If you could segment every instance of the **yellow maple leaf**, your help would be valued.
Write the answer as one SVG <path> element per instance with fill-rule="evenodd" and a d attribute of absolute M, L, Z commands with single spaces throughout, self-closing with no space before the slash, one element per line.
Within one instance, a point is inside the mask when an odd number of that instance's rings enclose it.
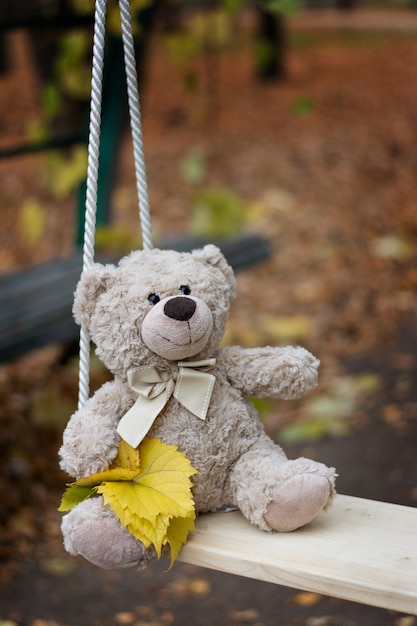
<path fill-rule="evenodd" d="M 123 482 L 130 481 L 139 474 L 139 469 L 131 469 L 115 466 L 110 469 L 83 477 L 70 484 L 64 494 L 58 510 L 63 512 L 71 510 L 75 506 L 84 500 L 97 494 L 97 487 L 104 481 Z"/>
<path fill-rule="evenodd" d="M 169 543 L 171 550 L 171 566 L 176 558 L 190 531 L 194 529 L 195 512 L 191 489 L 192 485 L 191 478 L 196 472 L 186 455 L 178 451 L 177 447 L 164 444 L 158 439 L 146 438 L 139 448 L 140 472 L 133 469 L 128 471 L 136 472 L 129 481 L 120 481 L 106 480 L 97 486 L 97 493 L 102 494 L 105 503 L 111 507 L 123 526 L 147 547 L 152 544 L 155 548 L 158 558 L 161 556 L 162 546 Z M 127 449 L 116 457 L 124 464 L 137 468 L 138 464 L 132 452 Z"/>
<path fill-rule="evenodd" d="M 186 542 L 189 532 L 194 530 L 195 526 L 194 524 L 195 518 L 195 511 L 193 510 L 189 515 L 183 518 L 175 517 L 171 519 L 167 529 L 165 542 L 170 544 L 170 558 L 171 556 L 170 570 L 182 547 Z"/>
<path fill-rule="evenodd" d="M 172 515 L 185 515 L 193 504 L 191 489 L 192 483 L 190 477 L 198 472 L 192 466 L 186 455 L 178 451 L 177 447 L 164 444 L 158 439 L 147 439 L 140 449 L 142 465 L 142 470 L 140 476 L 135 482 L 153 490 L 152 494 L 163 506 L 159 494 L 173 502 L 169 505 Z"/>
<path fill-rule="evenodd" d="M 122 526 L 127 528 L 132 535 L 143 543 L 146 548 L 153 544 L 158 543 L 158 536 L 156 528 L 157 518 L 152 523 L 148 520 L 138 515 L 134 512 L 128 509 L 124 509 L 120 507 L 117 498 L 113 498 L 111 495 L 107 495 L 105 502 L 115 512 L 119 519 Z"/>
<path fill-rule="evenodd" d="M 110 468 L 111 469 L 120 468 L 124 468 L 132 470 L 140 470 L 140 460 L 139 449 L 135 449 L 122 439 L 120 441 L 118 452 Z"/>
<path fill-rule="evenodd" d="M 111 508 L 124 527 L 148 548 L 153 544 L 159 559 L 164 545 L 169 544 L 171 549 L 171 566 L 177 557 L 182 546 L 186 541 L 189 531 L 194 529 L 195 512 L 191 489 L 192 485 L 191 478 L 196 472 L 186 455 L 178 451 L 177 447 L 165 444 L 159 439 L 146 438 L 137 451 L 122 440 L 117 455 L 109 469 L 78 480 L 69 487 L 60 510 L 68 510 L 83 498 L 101 494 L 105 504 Z M 85 491 L 77 498 L 76 489 Z"/>
<path fill-rule="evenodd" d="M 133 448 L 123 440 L 121 439 L 117 455 L 109 468 L 101 472 L 94 473 L 86 477 L 82 477 L 71 484 L 80 487 L 94 487 L 104 482 L 120 482 L 133 480 L 140 473 L 140 465 L 139 450 Z"/>
<path fill-rule="evenodd" d="M 134 470 L 118 467 L 117 468 L 105 470 L 101 472 L 95 473 L 77 480 L 72 484 L 80 487 L 95 486 L 99 485 L 104 482 L 109 481 L 117 483 L 122 481 L 124 482 L 133 480 L 139 473 L 139 470 Z"/>

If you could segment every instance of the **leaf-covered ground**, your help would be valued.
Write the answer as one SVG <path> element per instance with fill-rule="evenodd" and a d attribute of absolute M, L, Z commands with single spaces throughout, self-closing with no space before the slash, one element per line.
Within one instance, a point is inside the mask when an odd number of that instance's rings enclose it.
<path fill-rule="evenodd" d="M 322 14 L 300 16 L 291 25 L 287 80 L 284 84 L 259 83 L 254 76 L 247 16 L 234 27 L 235 34 L 221 54 L 191 64 L 197 80 L 184 82 L 184 69 L 168 63 L 161 39 L 153 41 L 142 99 L 145 143 L 155 239 L 168 234 L 184 234 L 200 218 L 192 209 L 197 195 L 233 190 L 246 217 L 242 228 L 260 232 L 269 238 L 273 252 L 268 262 L 238 273 L 238 297 L 233 307 L 227 340 L 248 345 L 295 342 L 310 348 L 322 361 L 320 388 L 298 403 L 264 403 L 258 406 L 270 435 L 285 443 L 290 455 L 309 455 L 339 468 L 339 492 L 415 506 L 417 501 L 416 440 L 417 397 L 415 383 L 417 363 L 416 303 L 417 165 L 416 79 L 417 54 L 414 15 L 353 13 L 357 28 L 336 30 Z M 57 451 L 65 422 L 76 404 L 78 364 L 55 346 L 0 368 L 0 585 L 0 620 L 9 626 L 68 626 L 249 624 L 319 626 L 414 626 L 416 618 L 176 564 L 167 575 L 159 565 L 144 573 L 104 573 L 63 553 L 57 508 L 66 478 L 57 469 Z M 71 248 L 75 227 L 73 198 L 63 198 L 51 181 L 55 166 L 39 155 L 0 162 L 0 200 L 2 207 L 0 270 L 5 271 L 66 253 Z M 39 112 L 37 85 L 25 39 L 18 33 L 12 38 L 13 72 L 0 78 L 1 146 L 23 138 L 27 122 Z M 128 133 L 118 156 L 119 168 L 113 202 L 115 222 L 123 233 L 136 232 L 138 222 Z M 241 229 L 229 201 L 228 231 Z M 98 386 L 106 374 L 93 362 L 93 383 Z"/>

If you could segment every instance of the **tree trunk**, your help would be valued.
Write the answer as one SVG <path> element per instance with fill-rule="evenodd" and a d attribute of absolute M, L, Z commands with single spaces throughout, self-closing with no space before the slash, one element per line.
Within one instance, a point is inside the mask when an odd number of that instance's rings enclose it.
<path fill-rule="evenodd" d="M 283 80 L 286 76 L 286 27 L 284 16 L 274 14 L 258 7 L 257 12 L 258 29 L 257 34 L 257 57 L 256 61 L 257 71 L 257 76 L 263 80 Z"/>

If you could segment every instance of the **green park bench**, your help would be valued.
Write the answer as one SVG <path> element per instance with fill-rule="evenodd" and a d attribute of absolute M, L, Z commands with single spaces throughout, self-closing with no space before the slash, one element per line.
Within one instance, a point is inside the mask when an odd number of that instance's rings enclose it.
<path fill-rule="evenodd" d="M 0 279 L 0 363 L 9 361 L 23 355 L 27 352 L 54 343 L 70 344 L 78 339 L 79 328 L 75 323 L 72 316 L 73 295 L 82 270 L 82 252 L 77 250 L 67 258 L 53 260 L 23 271 L 15 272 Z M 264 238 L 258 235 L 247 235 L 235 240 L 218 242 L 230 265 L 236 270 L 247 267 L 269 257 L 269 247 Z M 189 237 L 170 239 L 164 247 L 170 247 L 187 252 L 208 242 Z"/>

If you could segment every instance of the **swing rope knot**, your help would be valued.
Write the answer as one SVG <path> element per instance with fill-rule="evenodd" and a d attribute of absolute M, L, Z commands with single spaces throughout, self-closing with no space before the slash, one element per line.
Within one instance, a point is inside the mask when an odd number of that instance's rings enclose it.
<path fill-rule="evenodd" d="M 208 371 L 214 368 L 216 362 L 214 358 L 197 361 L 178 362 L 178 370 L 173 376 L 171 372 L 154 367 L 141 366 L 128 370 L 127 377 L 129 386 L 138 394 L 138 398 L 130 409 L 121 419 L 117 428 L 119 435 L 134 448 L 138 446 L 150 429 L 156 419 L 172 396 L 199 419 L 205 420 L 215 382 L 215 376 Z"/>

